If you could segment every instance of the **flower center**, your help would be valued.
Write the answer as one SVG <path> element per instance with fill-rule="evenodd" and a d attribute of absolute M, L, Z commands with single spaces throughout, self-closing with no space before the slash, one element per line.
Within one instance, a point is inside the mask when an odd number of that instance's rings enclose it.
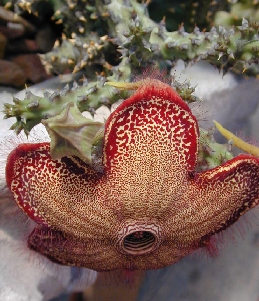
<path fill-rule="evenodd" d="M 137 231 L 125 236 L 123 243 L 124 250 L 128 253 L 135 255 L 143 254 L 148 252 L 151 251 L 156 241 L 156 239 L 155 235 L 148 231 Z"/>
<path fill-rule="evenodd" d="M 161 229 L 156 223 L 152 222 L 138 221 L 128 220 L 121 225 L 122 227 L 118 234 L 118 238 L 117 247 L 120 252 L 125 254 L 132 255 L 143 255 L 155 250 L 159 245 L 161 241 Z"/>

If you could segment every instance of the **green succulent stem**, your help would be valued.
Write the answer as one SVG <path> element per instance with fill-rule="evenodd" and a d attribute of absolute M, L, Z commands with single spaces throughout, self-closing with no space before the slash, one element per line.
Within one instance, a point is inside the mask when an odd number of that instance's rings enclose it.
<path fill-rule="evenodd" d="M 259 26 L 257 14 L 251 14 L 255 19 L 239 19 L 239 24 L 213 27 L 207 31 L 201 31 L 196 25 L 193 32 L 186 32 L 182 24 L 176 31 L 167 31 L 165 20 L 158 23 L 154 22 L 149 16 L 146 4 L 139 3 L 135 0 L 80 0 L 72 1 L 60 0 L 61 5 L 52 17 L 55 22 L 63 24 L 63 35 L 61 41 L 57 42 L 52 51 L 41 56 L 51 73 L 62 73 L 83 71 L 91 81 L 83 80 L 81 85 L 75 83 L 51 94 L 46 91 L 42 97 L 34 95 L 27 89 L 24 101 L 13 97 L 13 104 L 4 104 L 4 110 L 5 118 L 16 117 L 16 121 L 11 128 L 18 134 L 23 130 L 28 135 L 32 128 L 39 123 L 43 123 L 49 131 L 51 138 L 51 152 L 54 159 L 67 154 L 78 156 L 90 164 L 96 164 L 101 170 L 100 158 L 103 135 L 103 126 L 85 119 L 81 112 L 88 111 L 93 115 L 97 109 L 103 105 L 110 106 L 118 100 L 127 98 L 130 94 L 128 90 L 121 91 L 104 83 L 107 82 L 132 82 L 132 74 L 137 70 L 141 74 L 141 68 L 152 65 L 164 66 L 169 70 L 178 59 L 193 63 L 204 59 L 225 73 L 232 69 L 239 72 L 243 72 L 252 68 L 255 75 L 259 69 L 254 67 L 258 63 L 259 51 L 259 39 L 258 32 Z M 220 145 L 215 142 L 211 133 L 201 130 L 201 134 L 198 167 L 202 170 L 216 166 L 232 156 L 227 147 Z M 181 84 L 174 80 L 172 85 L 183 99 L 187 102 L 192 102 L 198 100 L 193 94 L 194 90 L 189 83 Z M 41 0 L 33 0 L 30 9 L 37 16 L 37 5 L 32 5 Z M 250 5 L 244 0 L 245 9 L 251 9 Z M 229 15 L 233 18 L 234 5 Z M 79 137 L 74 137 L 74 132 L 80 132 Z M 85 140 L 85 144 L 78 144 L 80 140 Z M 22 10 L 26 10 L 26 6 L 22 6 Z"/>
<path fill-rule="evenodd" d="M 86 79 L 83 79 L 82 85 L 78 85 L 75 81 L 72 87 L 66 86 L 61 90 L 57 90 L 53 93 L 45 92 L 43 96 L 37 96 L 28 90 L 27 91 L 24 100 L 20 100 L 14 97 L 13 100 L 14 104 L 4 104 L 4 110 L 5 118 L 16 117 L 17 121 L 12 125 L 11 129 L 15 131 L 18 135 L 23 129 L 26 135 L 28 135 L 32 128 L 36 125 L 47 119 L 52 118 L 58 115 L 66 108 L 69 103 L 74 103 L 80 112 L 88 111 L 93 115 L 97 109 L 103 105 L 110 106 L 121 98 L 126 98 L 128 95 L 128 91 L 120 91 L 110 86 L 104 84 L 108 79 L 99 75 L 97 81 L 89 83 Z M 109 79 L 115 81 L 122 79 L 125 80 L 129 79 L 130 74 L 128 64 L 121 64 L 121 67 L 115 68 L 114 73 Z"/>
<path fill-rule="evenodd" d="M 63 72 L 68 69 L 72 72 L 76 72 L 87 67 L 91 68 L 95 63 L 105 70 L 105 63 L 113 61 L 114 66 L 119 64 L 122 58 L 128 58 L 131 68 L 136 68 L 148 64 L 152 61 L 159 63 L 168 60 L 174 62 L 179 59 L 189 62 L 194 62 L 200 60 L 206 60 L 214 65 L 225 73 L 233 68 L 238 69 L 242 72 L 250 67 L 258 58 L 258 22 L 256 19 L 250 20 L 243 19 L 239 26 L 228 28 L 224 28 L 223 26 L 213 27 L 208 31 L 200 31 L 198 27 L 194 28 L 193 32 L 189 33 L 185 31 L 182 24 L 177 31 L 171 32 L 167 31 L 165 22 L 163 20 L 159 23 L 155 22 L 148 17 L 147 5 L 138 3 L 134 0 L 127 1 L 121 0 L 111 0 L 109 4 L 105 4 L 100 0 L 95 0 L 95 11 L 88 16 L 87 23 L 92 24 L 92 28 L 89 24 L 85 29 L 84 35 L 80 34 L 75 30 L 74 39 L 68 39 L 64 38 L 62 43 L 44 56 L 45 62 L 56 72 Z M 102 26 L 103 30 L 101 35 L 96 31 L 93 35 L 92 30 L 97 18 L 101 18 L 106 26 Z M 70 14 L 76 14 L 76 6 L 71 9 Z M 112 52 L 113 59 L 110 57 Z M 64 21 L 68 17 L 64 17 Z M 62 20 L 62 13 L 60 17 Z"/>

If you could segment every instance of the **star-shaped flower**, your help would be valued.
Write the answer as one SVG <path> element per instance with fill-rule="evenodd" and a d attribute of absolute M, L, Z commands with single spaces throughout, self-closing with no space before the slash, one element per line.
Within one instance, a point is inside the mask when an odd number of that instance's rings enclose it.
<path fill-rule="evenodd" d="M 38 224 L 28 239 L 29 247 L 55 261 L 65 265 L 75 265 L 102 271 L 117 269 L 154 269 L 173 264 L 197 248 L 209 245 L 211 236 L 225 229 L 233 223 L 243 214 L 259 203 L 259 159 L 249 155 L 240 155 L 216 168 L 199 173 L 195 171 L 197 161 L 199 133 L 197 121 L 188 106 L 170 86 L 157 80 L 145 80 L 135 94 L 121 104 L 110 116 L 105 125 L 103 153 L 103 173 L 98 172 L 77 157 L 63 157 L 57 160 L 51 158 L 48 143 L 28 144 L 21 144 L 9 155 L 6 171 L 8 185 L 18 205 L 26 214 Z"/>

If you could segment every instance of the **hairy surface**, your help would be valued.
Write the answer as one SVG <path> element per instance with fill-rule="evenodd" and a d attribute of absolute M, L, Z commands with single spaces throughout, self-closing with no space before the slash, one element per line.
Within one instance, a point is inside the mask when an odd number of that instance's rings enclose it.
<path fill-rule="evenodd" d="M 50 157 L 49 143 L 23 144 L 17 147 L 9 156 L 6 169 L 7 183 L 19 207 L 38 224 L 28 239 L 29 247 L 58 263 L 85 267 L 100 271 L 119 269 L 156 269 L 172 264 L 199 247 L 208 246 L 211 236 L 227 228 L 249 209 L 257 205 L 259 201 L 259 159 L 248 155 L 241 155 L 216 168 L 200 173 L 195 172 L 197 161 L 199 130 L 196 119 L 186 104 L 170 86 L 157 80 L 144 80 L 142 85 L 135 94 L 125 101 L 114 111 L 106 122 L 103 155 L 104 172 L 100 174 L 77 157 L 64 157 L 55 161 Z"/>

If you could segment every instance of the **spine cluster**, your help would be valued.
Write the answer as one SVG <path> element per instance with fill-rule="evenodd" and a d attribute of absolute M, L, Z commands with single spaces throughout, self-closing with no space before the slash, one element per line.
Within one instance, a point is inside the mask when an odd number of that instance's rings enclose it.
<path fill-rule="evenodd" d="M 16 117 L 17 121 L 13 124 L 12 128 L 17 134 L 23 130 L 27 135 L 36 124 L 42 122 L 46 124 L 47 119 L 54 118 L 63 112 L 67 107 L 69 103 L 73 103 L 80 113 L 88 111 L 92 114 L 102 105 L 109 106 L 121 98 L 129 96 L 129 91 L 120 91 L 109 85 L 105 85 L 106 81 L 116 82 L 123 81 L 128 82 L 132 81 L 133 72 L 141 73 L 141 68 L 154 63 L 160 67 L 169 70 L 178 59 L 183 59 L 186 63 L 206 60 L 225 73 L 231 69 L 243 72 L 255 66 L 258 61 L 259 48 L 258 23 L 255 19 L 243 19 L 239 25 L 231 27 L 216 26 L 207 31 L 201 31 L 196 25 L 192 32 L 185 32 L 184 25 L 180 25 L 177 31 L 167 31 L 164 19 L 158 24 L 149 17 L 147 4 L 141 4 L 134 0 L 99 0 L 91 1 L 85 0 L 69 1 L 62 0 L 61 5 L 52 17 L 55 22 L 63 25 L 63 34 L 61 40 L 57 41 L 52 51 L 43 55 L 42 58 L 47 68 L 53 73 L 59 74 L 73 72 L 83 71 L 90 82 L 84 79 L 81 84 L 75 83 L 51 94 L 46 91 L 43 97 L 34 96 L 28 89 L 24 100 L 13 98 L 13 104 L 4 104 L 5 118 Z M 194 90 L 187 82 L 183 85 L 174 80 L 173 86 L 186 102 L 191 102 L 197 100 L 193 95 Z M 28 10 L 37 15 L 37 4 L 40 0 L 30 1 L 30 5 L 23 1 L 17 4 L 24 10 Z M 229 18 L 233 15 L 232 11 L 228 14 Z M 209 135 L 205 140 L 212 140 Z M 201 152 L 205 151 L 201 147 Z"/>

